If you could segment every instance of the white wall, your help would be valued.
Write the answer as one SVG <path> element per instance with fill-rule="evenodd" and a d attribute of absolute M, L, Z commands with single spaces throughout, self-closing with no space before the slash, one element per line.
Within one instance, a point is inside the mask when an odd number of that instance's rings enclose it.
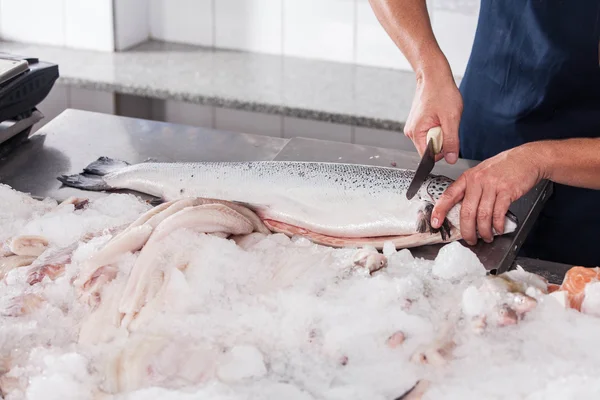
<path fill-rule="evenodd" d="M 124 50 L 151 37 L 160 40 L 222 48 L 319 59 L 406 70 L 411 67 L 377 21 L 367 0 L 0 0 L 0 37 L 5 39 L 104 51 Z M 455 74 L 462 75 L 470 52 L 478 15 L 479 0 L 428 0 L 433 26 L 441 47 L 448 57 Z"/>
<path fill-rule="evenodd" d="M 113 17 L 113 0 L 0 0 L 0 35 L 3 40 L 18 41 L 104 51 L 110 51 L 114 50 Z"/>

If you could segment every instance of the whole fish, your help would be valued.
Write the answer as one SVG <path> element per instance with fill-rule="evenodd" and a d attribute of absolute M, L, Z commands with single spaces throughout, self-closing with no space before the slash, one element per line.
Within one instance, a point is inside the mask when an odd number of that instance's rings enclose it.
<path fill-rule="evenodd" d="M 398 249 L 462 239 L 460 233 L 460 203 L 455 206 L 440 229 L 433 229 L 429 223 L 433 206 L 453 180 L 444 176 L 430 175 L 412 200 L 406 200 L 405 193 L 414 174 L 412 170 L 340 163 L 274 161 L 173 163 L 147 162 L 132 165 L 124 161 L 101 157 L 84 169 L 83 173 L 58 178 L 64 185 L 90 191 L 131 190 L 151 195 L 167 201 L 190 197 L 209 198 L 237 202 L 253 210 L 271 230 L 291 235 L 300 234 L 318 243 L 336 247 L 371 245 L 380 249 L 385 241 L 391 241 Z M 511 233 L 517 228 L 517 218 L 510 211 L 506 216 L 504 233 Z"/>

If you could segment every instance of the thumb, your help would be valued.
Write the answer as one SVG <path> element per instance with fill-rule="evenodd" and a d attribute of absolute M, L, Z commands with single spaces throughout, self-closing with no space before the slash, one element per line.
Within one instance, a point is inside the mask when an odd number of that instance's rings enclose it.
<path fill-rule="evenodd" d="M 459 147 L 459 142 L 458 133 L 460 117 L 450 116 L 442 121 L 443 143 L 442 149 L 442 153 L 447 163 L 451 164 L 455 164 L 458 159 Z"/>

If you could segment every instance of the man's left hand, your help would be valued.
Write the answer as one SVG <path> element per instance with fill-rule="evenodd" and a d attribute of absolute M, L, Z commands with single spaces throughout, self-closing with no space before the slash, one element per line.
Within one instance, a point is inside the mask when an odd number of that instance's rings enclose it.
<path fill-rule="evenodd" d="M 492 225 L 498 234 L 503 234 L 505 217 L 511 204 L 533 188 L 543 178 L 543 173 L 540 158 L 532 146 L 524 145 L 506 151 L 495 156 L 466 171 L 452 184 L 448 187 L 434 207 L 431 220 L 433 228 L 439 228 L 452 207 L 462 200 L 460 215 L 460 228 L 462 236 L 469 245 L 475 245 L 477 241 L 477 232 L 486 243 L 492 242 L 493 238 Z"/>

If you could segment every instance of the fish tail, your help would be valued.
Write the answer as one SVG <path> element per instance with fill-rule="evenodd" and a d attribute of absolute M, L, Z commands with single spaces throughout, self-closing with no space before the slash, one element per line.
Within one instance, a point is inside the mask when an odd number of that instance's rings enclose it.
<path fill-rule="evenodd" d="M 99 157 L 98 159 L 84 168 L 82 173 L 71 175 L 63 175 L 57 178 L 63 185 L 79 189 L 90 191 L 104 191 L 112 188 L 107 184 L 103 178 L 104 176 L 117 171 L 130 165 L 127 162 L 107 157 Z"/>
<path fill-rule="evenodd" d="M 86 174 L 93 175 L 104 176 L 110 173 L 117 171 L 130 165 L 130 164 L 124 161 L 120 160 L 102 156 L 84 168 L 83 173 Z"/>
<path fill-rule="evenodd" d="M 90 191 L 102 191 L 110 189 L 108 185 L 101 176 L 96 175 L 84 174 L 77 174 L 73 175 L 63 175 L 57 178 L 63 185 L 79 189 Z"/>

